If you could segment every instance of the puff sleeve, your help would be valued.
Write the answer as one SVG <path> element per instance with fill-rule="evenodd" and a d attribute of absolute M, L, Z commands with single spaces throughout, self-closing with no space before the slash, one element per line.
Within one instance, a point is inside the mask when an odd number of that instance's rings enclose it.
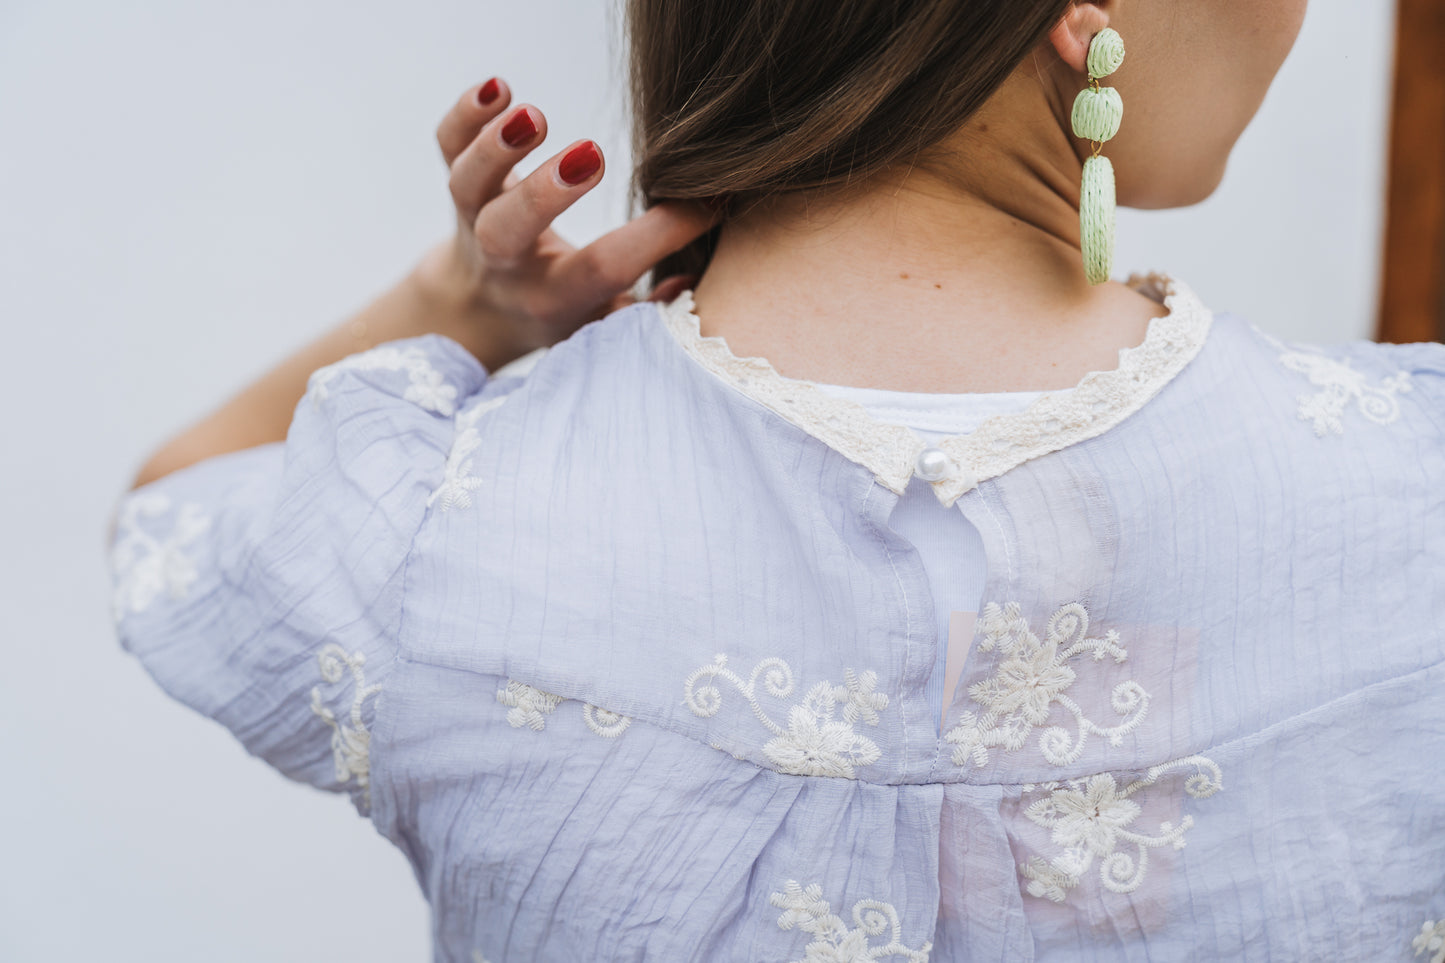
<path fill-rule="evenodd" d="M 120 497 L 109 547 L 113 615 L 119 639 L 169 695 L 227 727 L 248 750 L 291 778 L 328 791 L 349 792 L 359 812 L 370 813 L 369 746 L 371 726 L 395 655 L 406 558 L 429 505 L 447 481 L 456 410 L 487 381 L 487 371 L 454 340 L 432 334 L 386 343 L 313 372 L 284 441 L 213 457 L 151 482 Z"/>

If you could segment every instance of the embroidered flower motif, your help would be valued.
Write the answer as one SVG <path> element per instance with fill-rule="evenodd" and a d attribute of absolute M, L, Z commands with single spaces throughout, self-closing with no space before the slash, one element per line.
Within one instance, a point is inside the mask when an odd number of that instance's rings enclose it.
<path fill-rule="evenodd" d="M 986 737 L 976 714 L 970 711 L 964 711 L 960 717 L 960 721 L 945 734 L 946 741 L 953 743 L 955 747 L 952 758 L 955 765 L 964 766 L 970 758 L 978 768 L 987 764 L 989 756 L 985 741 Z"/>
<path fill-rule="evenodd" d="M 307 380 L 314 406 L 329 398 L 330 384 L 345 370 L 407 370 L 411 382 L 404 393 L 404 399 L 448 417 L 454 415 L 457 389 L 444 381 L 443 376 L 432 366 L 425 353 L 419 346 L 411 345 L 404 348 L 384 344 L 348 357 L 314 371 Z"/>
<path fill-rule="evenodd" d="M 1039 749 L 1052 765 L 1066 765 L 1079 759 L 1090 733 L 1106 737 L 1113 746 L 1120 745 L 1125 734 L 1138 727 L 1147 713 L 1150 695 L 1132 679 L 1114 686 L 1110 705 L 1126 721 L 1105 729 L 1086 718 L 1080 706 L 1064 693 L 1076 679 L 1076 672 L 1066 662 L 1086 653 L 1097 663 L 1110 655 L 1117 664 L 1128 659 L 1117 632 L 1111 629 L 1103 638 L 1086 638 L 1089 617 L 1083 605 L 1074 602 L 1059 608 L 1049 620 L 1044 641 L 1040 641 L 1020 615 L 1021 605 L 1012 601 L 1002 608 L 990 601 L 978 625 L 984 637 L 977 646 L 980 652 L 998 651 L 1007 657 L 990 677 L 969 687 L 971 698 L 986 709 L 981 715 L 966 711 L 944 737 L 956 746 L 952 756 L 955 765 L 987 765 L 991 746 L 1010 751 L 1022 748 L 1035 728 L 1046 724 L 1056 702 L 1075 718 L 1076 736 L 1056 725 L 1040 734 Z"/>
<path fill-rule="evenodd" d="M 1191 756 L 1151 768 L 1144 777 L 1121 788 L 1112 775 L 1105 773 L 1062 783 L 1049 783 L 1042 786 L 1050 795 L 1031 804 L 1025 811 L 1027 818 L 1051 831 L 1051 841 L 1064 850 L 1049 861 L 1036 856 L 1019 870 L 1029 881 L 1028 894 L 1061 903 L 1097 858 L 1101 859 L 1100 878 L 1104 887 L 1118 894 L 1137 890 L 1145 878 L 1149 850 L 1169 844 L 1176 850 L 1184 848 L 1186 831 L 1194 825 L 1193 815 L 1185 815 L 1176 826 L 1167 820 L 1159 825 L 1157 835 L 1143 834 L 1130 828 L 1142 813 L 1142 807 L 1130 798 L 1168 772 L 1192 768 L 1196 772 L 1185 781 L 1185 791 L 1195 799 L 1209 797 L 1222 789 L 1222 773 L 1216 764 L 1203 756 Z M 1121 842 L 1136 845 L 1136 855 L 1117 850 Z"/>
<path fill-rule="evenodd" d="M 545 716 L 551 713 L 563 701 L 568 701 L 563 696 L 541 690 L 533 686 L 509 679 L 505 689 L 498 690 L 496 696 L 498 701 L 512 707 L 505 718 L 513 728 L 529 727 L 540 732 L 545 728 Z M 584 702 L 582 712 L 584 722 L 591 731 L 600 736 L 613 739 L 626 730 L 632 721 L 630 717 Z"/>
<path fill-rule="evenodd" d="M 933 944 L 926 942 L 915 952 L 901 943 L 901 924 L 897 911 L 891 904 L 875 900 L 861 900 L 854 904 L 852 911 L 855 927 L 850 929 L 843 919 L 833 914 L 830 902 L 822 898 L 821 885 L 811 884 L 804 889 L 795 879 L 785 881 L 784 891 L 771 893 L 770 904 L 784 910 L 778 921 L 778 926 L 786 931 L 796 926 L 814 936 L 799 963 L 860 963 L 897 956 L 911 963 L 926 963 Z M 892 940 L 885 945 L 872 946 L 870 938 L 882 935 L 888 930 Z"/>
<path fill-rule="evenodd" d="M 1026 648 L 1001 665 L 994 677 L 978 684 L 980 695 L 975 695 L 976 700 L 992 706 L 1001 714 L 1015 716 L 1027 722 L 1030 727 L 1041 725 L 1048 719 L 1051 704 L 1076 680 L 1074 671 L 1057 660 L 1055 651 L 1046 645 L 1032 650 Z"/>
<path fill-rule="evenodd" d="M 1084 846 L 1096 854 L 1106 854 L 1113 851 L 1118 833 L 1132 823 L 1141 813 L 1140 805 L 1119 794 L 1114 778 L 1107 774 L 1091 776 L 1084 791 L 1059 790 L 1054 793 L 1051 804 L 1057 815 L 1054 831 L 1054 840 L 1062 845 L 1073 847 Z"/>
<path fill-rule="evenodd" d="M 480 435 L 475 425 L 482 415 L 502 404 L 508 396 L 504 395 L 484 401 L 467 411 L 456 414 L 456 434 L 446 463 L 443 481 L 427 500 L 428 507 L 440 498 L 440 511 L 449 511 L 452 507 L 469 508 L 472 502 L 470 493 L 481 486 L 481 480 L 471 475 L 472 454 L 480 445 Z"/>
<path fill-rule="evenodd" d="M 349 724 L 339 723 L 335 713 L 323 703 L 321 686 L 312 687 L 311 708 L 332 730 L 331 743 L 337 780 L 343 785 L 354 776 L 362 796 L 362 811 L 370 812 L 369 750 L 370 734 L 361 718 L 364 701 L 381 690 L 381 684 L 366 686 L 364 671 L 365 656 L 359 651 L 350 655 L 337 643 L 329 643 L 318 654 L 320 673 L 324 681 L 333 686 L 339 684 L 349 669 L 353 684 L 353 696 L 349 714 Z"/>
<path fill-rule="evenodd" d="M 820 682 L 812 688 L 801 704 L 791 707 L 788 716 L 788 730 L 765 744 L 763 748 L 765 754 L 787 772 L 817 775 L 832 775 L 853 778 L 853 766 L 870 764 L 878 759 L 881 753 L 876 744 L 854 732 L 852 724 L 846 720 L 833 720 L 833 711 L 836 704 L 834 688 L 828 682 Z"/>
<path fill-rule="evenodd" d="M 726 667 L 727 656 L 719 653 L 712 664 L 697 669 L 685 681 L 685 703 L 698 717 L 713 717 L 721 706 L 721 694 L 712 682 L 694 690 L 694 686 L 701 677 L 726 679 L 747 698 L 755 716 L 775 737 L 763 745 L 763 753 L 784 773 L 855 778 L 855 767 L 875 763 L 882 754 L 878 746 L 852 728 L 860 718 L 875 726 L 878 721 L 877 711 L 887 706 L 888 695 L 873 692 L 877 674 L 869 670 L 856 677 L 851 669 L 845 670 L 845 685 L 836 687 L 826 682 L 818 682 L 799 703 L 789 708 L 787 729 L 774 722 L 761 707 L 756 689 L 760 673 L 766 693 L 776 698 L 787 698 L 795 688 L 791 668 L 782 659 L 768 658 L 757 664 L 747 682 Z M 835 708 L 843 704 L 843 719 L 834 719 Z"/>
<path fill-rule="evenodd" d="M 196 564 L 185 549 L 210 528 L 211 520 L 198 504 L 188 502 L 181 507 L 170 532 L 163 540 L 146 533 L 138 521 L 141 517 L 156 518 L 168 512 L 173 504 L 170 496 L 158 491 L 129 496 L 122 505 L 116 526 L 117 535 L 111 554 L 111 567 L 115 580 L 112 604 L 113 619 L 118 623 L 127 611 L 137 613 L 144 611 L 163 592 L 173 599 L 183 599 L 199 576 Z"/>
<path fill-rule="evenodd" d="M 1445 918 L 1439 921 L 1431 920 L 1424 921 L 1420 931 L 1414 938 L 1411 944 L 1415 951 L 1414 956 L 1419 956 L 1423 953 L 1433 953 L 1426 963 L 1445 963 Z"/>
<path fill-rule="evenodd" d="M 877 681 L 877 673 L 871 670 L 863 672 L 860 676 L 856 676 L 851 668 L 846 668 L 845 673 L 845 685 L 834 689 L 833 698 L 838 703 L 844 705 L 843 714 L 846 721 L 850 724 L 856 723 L 860 718 L 872 725 L 877 725 L 879 721 L 877 712 L 887 707 L 888 699 L 886 694 L 873 692 Z"/>
<path fill-rule="evenodd" d="M 515 728 L 526 726 L 538 731 L 545 729 L 545 715 L 551 713 L 562 700 L 562 696 L 544 691 L 530 685 L 509 679 L 504 690 L 497 690 L 496 697 L 500 703 L 512 707 L 505 716 L 510 725 Z"/>
<path fill-rule="evenodd" d="M 1311 383 L 1321 389 L 1318 393 L 1298 395 L 1298 418 L 1312 421 L 1316 437 L 1323 437 L 1326 433 L 1343 434 L 1342 413 L 1353 400 L 1362 415 L 1378 424 L 1389 424 L 1399 417 L 1400 411 L 1396 394 L 1412 391 L 1409 372 L 1399 371 L 1387 377 L 1377 386 L 1367 385 L 1365 375 L 1350 368 L 1347 362 L 1316 354 L 1286 350 L 1278 359 L 1289 369 L 1305 374 Z"/>
<path fill-rule="evenodd" d="M 454 386 L 446 383 L 441 373 L 429 367 L 422 369 L 414 365 L 410 370 L 412 382 L 404 393 L 404 399 L 411 401 L 426 409 L 450 415 L 455 409 L 457 390 Z"/>

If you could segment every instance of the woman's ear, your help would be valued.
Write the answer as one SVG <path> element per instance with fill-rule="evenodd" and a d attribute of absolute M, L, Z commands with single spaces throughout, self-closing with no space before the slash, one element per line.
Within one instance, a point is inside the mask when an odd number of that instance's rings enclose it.
<path fill-rule="evenodd" d="M 1091 0 L 1076 0 L 1049 33 L 1049 41 L 1063 62 L 1080 74 L 1087 73 L 1087 55 L 1092 38 L 1109 24 L 1109 16 L 1101 6 Z"/>

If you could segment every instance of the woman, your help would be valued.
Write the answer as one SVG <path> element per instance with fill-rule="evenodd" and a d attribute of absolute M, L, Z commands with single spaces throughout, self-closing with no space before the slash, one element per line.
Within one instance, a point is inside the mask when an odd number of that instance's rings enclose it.
<path fill-rule="evenodd" d="M 1000 0 L 632 0 L 639 219 L 577 252 L 546 226 L 604 175 L 595 144 L 575 143 L 517 182 L 507 172 L 545 137 L 545 118 L 495 79 L 468 91 L 439 127 L 459 229 L 400 286 L 152 457 L 119 507 L 113 557 L 118 632 L 162 684 L 291 777 L 350 797 L 409 858 L 432 906 L 438 960 L 1386 959 L 1438 953 L 1445 938 L 1445 801 L 1430 763 L 1445 746 L 1445 348 L 1434 344 L 1284 345 L 1241 318 L 1212 314 L 1181 280 L 1162 274 L 1090 284 L 1108 239 L 1098 188 L 1080 189 L 1100 145 L 1116 170 L 1119 202 L 1144 208 L 1189 205 L 1209 195 L 1299 29 L 1304 2 Z M 1075 137 L 1074 98 L 1103 82 L 1129 109 L 1116 137 Z M 653 265 L 664 281 L 639 305 L 623 292 Z M 1129 45 L 1124 62 L 1099 66 L 1110 30 Z"/>

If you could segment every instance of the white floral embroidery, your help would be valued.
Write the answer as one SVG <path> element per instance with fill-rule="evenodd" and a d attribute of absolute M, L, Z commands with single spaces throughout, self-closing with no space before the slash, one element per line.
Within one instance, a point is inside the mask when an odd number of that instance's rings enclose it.
<path fill-rule="evenodd" d="M 875 900 L 860 900 L 853 905 L 852 914 L 856 928 L 850 929 L 841 918 L 833 914 L 830 902 L 822 898 L 822 887 L 814 883 L 804 889 L 795 879 L 785 881 L 784 891 L 771 893 L 770 904 L 784 910 L 777 923 L 784 931 L 796 926 L 815 937 L 805 948 L 805 957 L 798 963 L 859 963 L 891 957 L 900 957 L 910 963 L 926 963 L 933 944 L 926 942 L 915 952 L 901 943 L 901 925 L 898 913 L 891 904 Z M 888 930 L 892 939 L 885 945 L 872 947 L 870 937 L 883 935 Z"/>
<path fill-rule="evenodd" d="M 1343 434 L 1342 413 L 1353 400 L 1363 416 L 1378 424 L 1388 424 L 1399 418 L 1400 410 L 1396 394 L 1412 391 L 1409 372 L 1399 371 L 1387 377 L 1377 386 L 1367 385 L 1365 375 L 1352 369 L 1347 362 L 1322 355 L 1286 350 L 1278 359 L 1289 369 L 1305 374 L 1311 383 L 1321 389 L 1318 393 L 1298 395 L 1298 418 L 1313 421 L 1314 433 L 1321 438 L 1327 433 Z"/>
<path fill-rule="evenodd" d="M 385 344 L 350 356 L 314 371 L 308 379 L 308 386 L 315 406 L 329 398 L 330 384 L 345 370 L 407 370 L 410 381 L 403 398 L 422 407 L 449 417 L 454 414 L 457 388 L 445 382 L 443 375 L 432 366 L 425 353 L 419 346 L 411 345 L 403 348 Z"/>
<path fill-rule="evenodd" d="M 1439 921 L 1431 920 L 1425 921 L 1420 931 L 1414 938 L 1411 944 L 1415 951 L 1414 956 L 1419 956 L 1423 953 L 1433 953 L 1426 963 L 1445 963 L 1445 918 Z"/>
<path fill-rule="evenodd" d="M 171 510 L 172 501 L 169 495 L 158 491 L 129 496 L 122 505 L 116 524 L 116 538 L 111 554 L 111 566 L 115 581 L 112 610 L 116 623 L 128 612 L 141 613 L 164 591 L 171 599 L 183 599 L 198 576 L 197 565 L 185 549 L 210 528 L 211 521 L 199 504 L 187 502 L 181 507 L 169 534 L 163 540 L 148 534 L 139 523 L 140 517 L 157 518 Z"/>
<path fill-rule="evenodd" d="M 512 707 L 506 714 L 507 721 L 515 728 L 526 726 L 538 731 L 545 729 L 545 715 L 551 713 L 562 700 L 562 696 L 544 691 L 528 684 L 508 679 L 505 689 L 497 691 L 496 697 L 502 704 Z"/>
<path fill-rule="evenodd" d="M 446 383 L 441 373 L 429 367 L 420 370 L 417 365 L 410 368 L 411 382 L 404 394 L 405 399 L 413 402 L 426 409 L 449 415 L 455 411 L 456 387 Z"/>
<path fill-rule="evenodd" d="M 312 688 L 311 695 L 311 708 L 332 730 L 331 742 L 337 780 L 343 784 L 354 777 L 362 794 L 363 809 L 369 811 L 370 802 L 369 755 L 370 734 L 361 718 L 364 701 L 381 690 L 381 684 L 366 685 L 364 672 L 365 656 L 360 651 L 349 655 L 342 646 L 330 642 L 318 654 L 320 673 L 325 682 L 333 686 L 339 684 L 348 670 L 353 683 L 353 695 L 349 715 L 349 725 L 339 722 L 334 712 L 324 704 L 320 685 Z"/>
<path fill-rule="evenodd" d="M 1029 881 L 1028 894 L 1062 903 L 1067 890 L 1077 885 L 1096 857 L 1101 858 L 1100 879 L 1104 887 L 1117 894 L 1136 891 L 1145 878 L 1149 850 L 1169 844 L 1177 851 L 1185 847 L 1185 834 L 1194 822 L 1192 815 L 1185 815 L 1176 826 L 1165 820 L 1153 836 L 1129 830 L 1143 810 L 1131 797 L 1167 773 L 1190 768 L 1196 770 L 1185 782 L 1185 790 L 1192 798 L 1203 799 L 1222 790 L 1222 774 L 1216 763 L 1202 756 L 1191 756 L 1150 768 L 1144 777 L 1120 789 L 1113 776 L 1106 773 L 1060 783 L 1048 783 L 1040 787 L 1050 795 L 1030 805 L 1024 812 L 1031 821 L 1051 830 L 1051 841 L 1065 850 L 1049 861 L 1037 856 L 1019 870 Z M 1137 846 L 1137 855 L 1116 850 L 1122 841 Z"/>
<path fill-rule="evenodd" d="M 474 949 L 472 952 L 473 963 L 488 963 L 485 957 L 479 949 Z"/>
<path fill-rule="evenodd" d="M 697 669 L 685 681 L 685 705 L 701 718 L 715 716 L 721 705 L 721 694 L 712 682 L 694 690 L 695 683 L 701 678 L 722 678 L 733 684 L 748 700 L 756 717 L 775 737 L 764 745 L 763 752 L 784 773 L 855 778 L 853 767 L 870 764 L 880 759 L 881 751 L 875 743 L 854 731 L 854 725 L 860 718 L 876 726 L 878 721 L 877 710 L 887 707 L 888 695 L 873 692 L 878 677 L 869 670 L 856 677 L 851 669 L 845 670 L 845 686 L 836 686 L 820 681 L 807 694 L 801 703 L 791 706 L 786 730 L 768 717 L 759 704 L 756 687 L 761 672 L 766 693 L 778 699 L 791 695 L 794 685 L 791 668 L 781 658 L 767 658 L 757 665 L 746 682 L 726 667 L 727 655 L 717 654 L 713 663 Z M 833 719 L 835 706 L 844 705 L 843 720 Z"/>
<path fill-rule="evenodd" d="M 498 690 L 496 696 L 499 702 L 511 707 L 506 716 L 508 723 L 515 728 L 528 727 L 541 732 L 545 727 L 545 716 L 553 712 L 566 697 L 539 689 L 533 686 L 509 679 L 505 689 Z M 632 721 L 630 717 L 584 702 L 582 712 L 584 722 L 591 731 L 600 736 L 613 739 L 626 730 Z"/>
<path fill-rule="evenodd" d="M 877 725 L 879 721 L 878 712 L 887 706 L 888 698 L 887 694 L 872 692 L 876 685 L 876 673 L 872 671 L 864 672 L 861 678 L 856 676 L 851 668 L 844 668 L 845 685 L 834 689 L 834 699 L 844 705 L 843 714 L 846 721 L 851 724 L 856 723 L 860 718 L 872 725 Z"/>
<path fill-rule="evenodd" d="M 440 498 L 440 511 L 449 511 L 452 507 L 467 508 L 472 504 L 471 492 L 477 489 L 482 483 L 480 479 L 471 475 L 472 455 L 476 448 L 480 446 L 480 436 L 475 424 L 483 414 L 501 405 L 508 396 L 503 395 L 481 402 L 468 411 L 460 412 L 456 415 L 456 434 L 446 463 L 443 481 L 428 499 L 427 506 L 431 505 Z"/>
<path fill-rule="evenodd" d="M 1046 724 L 1056 702 L 1075 718 L 1077 736 L 1056 725 L 1040 734 L 1039 747 L 1046 760 L 1055 765 L 1071 764 L 1081 756 L 1089 733 L 1105 736 L 1114 747 L 1121 744 L 1124 735 L 1138 726 L 1147 713 L 1150 695 L 1132 679 L 1115 685 L 1111 695 L 1112 708 L 1127 720 L 1105 729 L 1086 718 L 1080 706 L 1064 693 L 1077 677 L 1067 662 L 1087 652 L 1096 663 L 1110 655 L 1119 664 L 1128 658 L 1115 630 L 1108 631 L 1103 638 L 1085 638 L 1090 618 L 1084 606 L 1075 602 L 1059 608 L 1049 620 L 1044 641 L 1040 641 L 1020 615 L 1021 604 L 1011 601 L 1003 608 L 990 601 L 978 625 L 984 636 L 977 646 L 982 653 L 996 649 L 1007 657 L 990 678 L 969 686 L 970 696 L 987 710 L 981 715 L 966 711 L 944 737 L 955 746 L 952 762 L 961 767 L 972 761 L 977 768 L 988 764 L 990 746 L 1012 751 L 1022 748 L 1034 728 Z"/>

